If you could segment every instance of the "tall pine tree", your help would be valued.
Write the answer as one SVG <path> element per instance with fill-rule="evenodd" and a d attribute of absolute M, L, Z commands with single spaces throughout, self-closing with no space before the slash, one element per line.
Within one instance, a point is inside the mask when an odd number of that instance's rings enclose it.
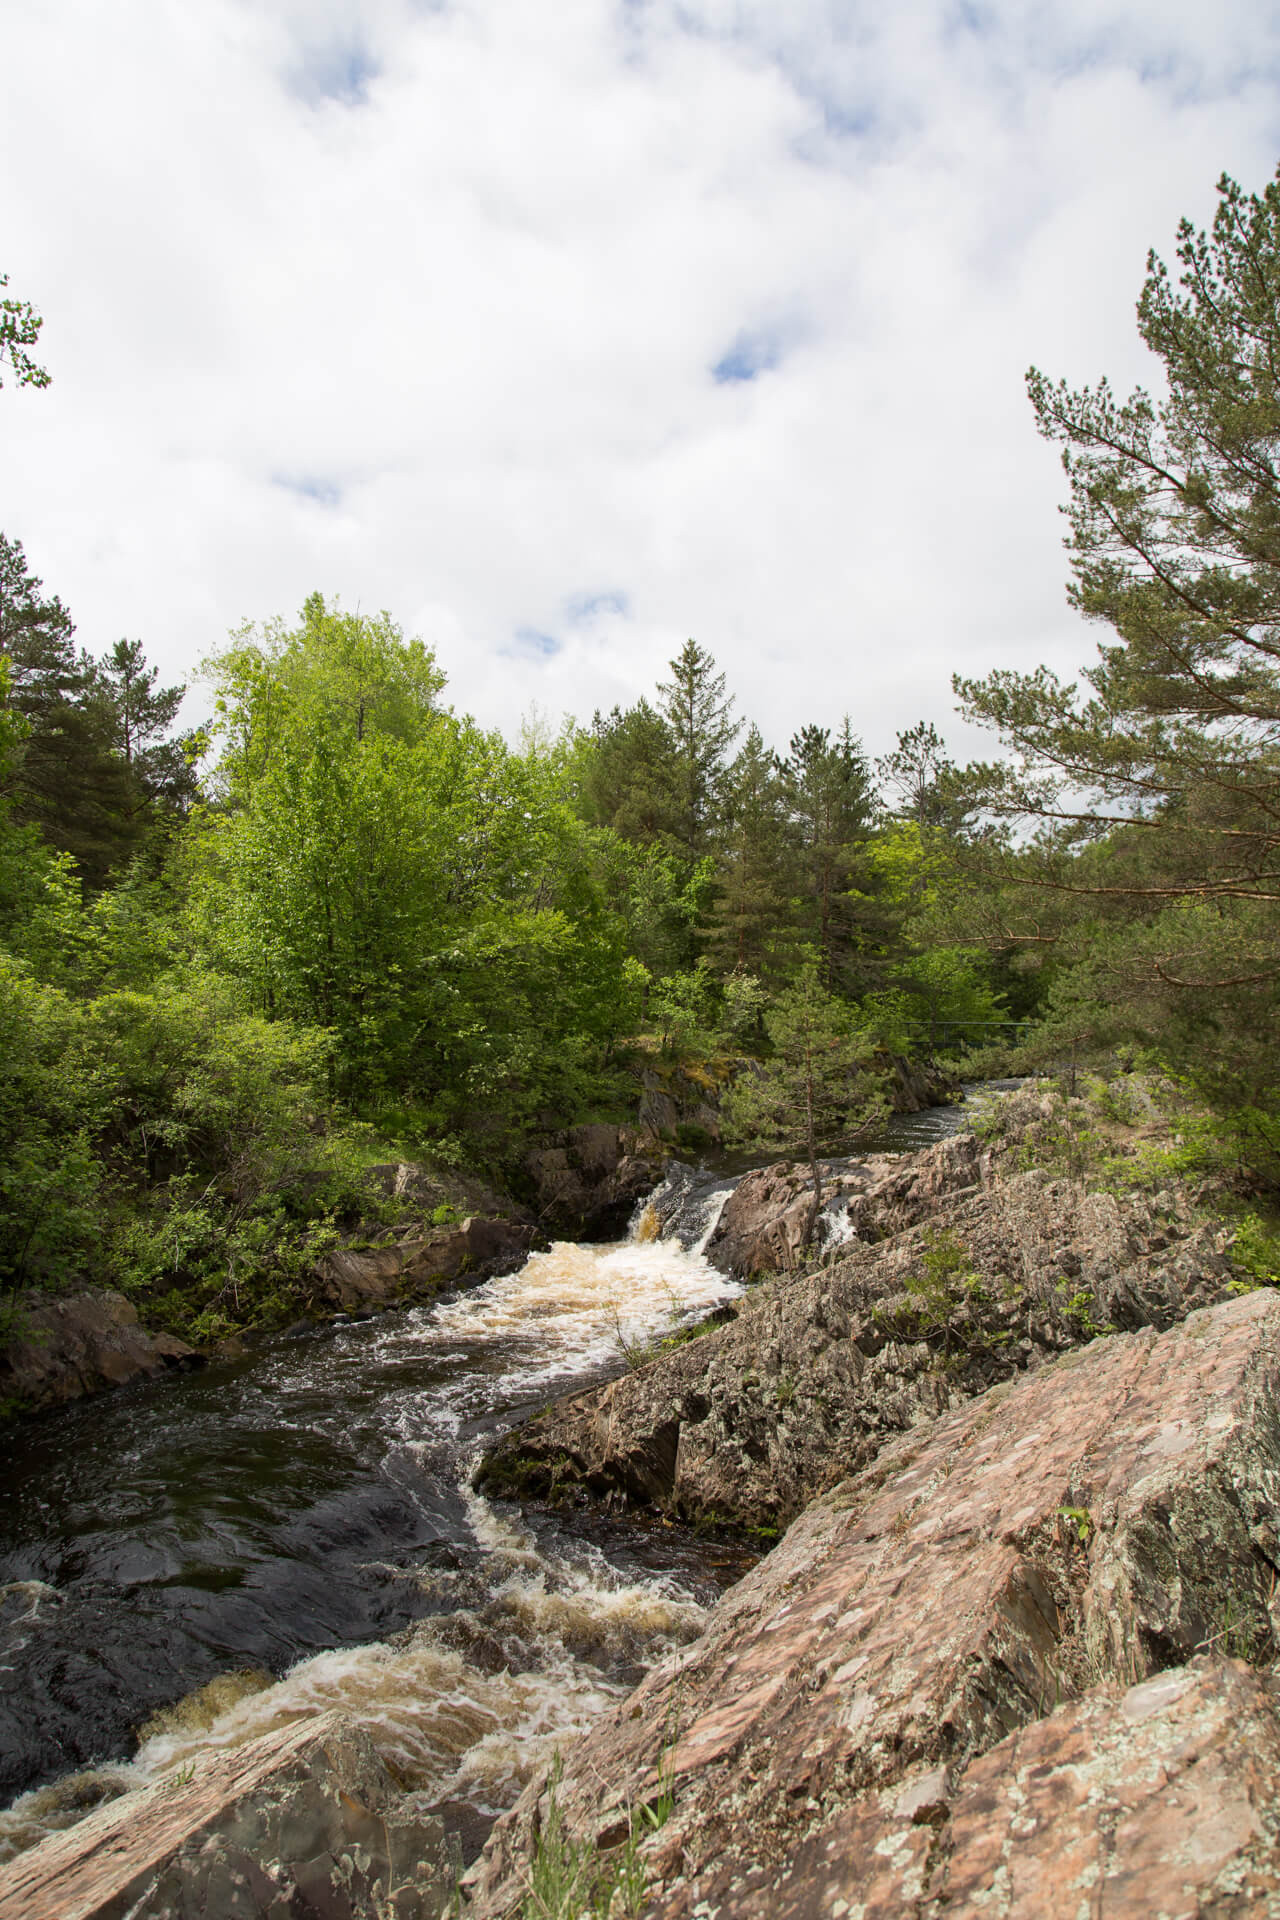
<path fill-rule="evenodd" d="M 135 846 L 139 831 L 135 790 L 125 758 L 114 751 L 114 719 L 91 658 L 74 648 L 74 623 L 60 599 L 42 597 L 42 582 L 30 572 L 21 543 L 0 535 L 0 655 L 8 662 L 7 707 L 22 718 L 25 730 L 9 777 L 13 816 L 36 826 L 49 844 L 72 854 L 90 887 L 101 886 Z"/>
<path fill-rule="evenodd" d="M 718 968 L 725 974 L 750 974 L 771 985 L 794 970 L 798 838 L 788 818 L 786 795 L 775 758 L 754 723 L 725 778 L 722 843 L 717 873 L 717 896 L 709 919 L 709 948 Z"/>
<path fill-rule="evenodd" d="M 829 991 L 856 992 L 866 984 L 865 955 L 880 940 L 882 917 L 869 896 L 869 871 L 865 853 L 874 809 L 874 797 L 864 750 L 847 717 L 834 741 L 828 729 L 809 724 L 791 739 L 788 757 L 781 763 L 781 776 L 799 844 L 799 890 L 803 900 L 802 925 L 819 956 L 822 983 Z"/>
<path fill-rule="evenodd" d="M 727 754 L 742 725 L 732 718 L 733 697 L 727 694 L 725 674 L 716 674 L 714 657 L 690 638 L 670 664 L 671 680 L 659 684 L 660 712 L 671 736 L 675 787 L 672 836 L 677 848 L 694 861 L 713 850 Z"/>

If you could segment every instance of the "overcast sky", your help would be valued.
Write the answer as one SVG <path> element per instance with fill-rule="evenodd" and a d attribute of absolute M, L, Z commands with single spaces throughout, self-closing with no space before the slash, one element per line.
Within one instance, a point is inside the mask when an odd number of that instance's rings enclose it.
<path fill-rule="evenodd" d="M 1065 606 L 1058 454 L 1036 436 L 1022 381 L 1029 362 L 1073 380 L 1149 378 L 1132 317 L 1149 244 L 1171 256 L 1178 216 L 1209 220 L 1221 171 L 1260 188 L 1280 160 L 1280 8 L 1259 0 L 995 0 L 442 0 L 45 0 L 8 11 L 0 76 L 0 271 L 47 316 L 40 347 L 53 387 L 0 393 L 0 525 L 72 611 L 88 648 L 137 635 L 170 677 L 182 677 L 240 619 L 293 614 L 312 589 L 392 615 L 435 645 L 454 703 L 511 732 L 529 706 L 582 716 L 648 691 L 686 635 L 709 647 L 774 745 L 805 721 L 851 715 L 874 753 L 922 716 L 971 749 L 951 710 L 950 673 L 1046 661 L 1073 672 L 1097 641 Z"/>

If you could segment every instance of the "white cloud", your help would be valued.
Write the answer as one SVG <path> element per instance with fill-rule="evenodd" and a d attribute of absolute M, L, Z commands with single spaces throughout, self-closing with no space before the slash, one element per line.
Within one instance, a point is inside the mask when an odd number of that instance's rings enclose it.
<path fill-rule="evenodd" d="M 44 312 L 51 390 L 0 394 L 0 523 L 72 609 L 91 648 L 137 633 L 170 674 L 184 674 L 240 618 L 292 613 L 314 587 L 394 614 L 436 644 L 458 703 L 511 730 L 528 702 L 582 714 L 647 690 L 687 633 L 715 651 L 747 709 L 779 743 L 803 720 L 851 713 L 874 751 L 921 715 L 952 731 L 949 672 L 1043 658 L 1072 671 L 1094 642 L 1064 607 L 1056 458 L 1035 436 L 1021 381 L 1029 360 L 1074 378 L 1145 376 L 1131 315 L 1149 243 L 1169 252 L 1178 215 L 1208 218 L 1222 168 L 1257 186 L 1275 166 L 1280 17 L 1253 4 L 1086 0 L 1079 6 L 851 0 L 460 0 L 432 7 L 403 0 L 189 0 L 183 8 L 57 0 L 8 22 L 0 110 L 6 154 L 0 266 Z"/>

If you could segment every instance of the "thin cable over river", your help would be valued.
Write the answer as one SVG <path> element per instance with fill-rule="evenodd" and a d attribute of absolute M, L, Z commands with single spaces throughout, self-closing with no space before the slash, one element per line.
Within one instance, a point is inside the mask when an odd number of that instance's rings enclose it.
<path fill-rule="evenodd" d="M 336 1705 L 363 1722 L 402 1783 L 474 1831 L 511 1800 L 553 1742 L 583 1726 L 669 1647 L 696 1635 L 720 1585 L 739 1570 L 732 1556 L 663 1528 L 643 1533 L 552 1514 L 523 1522 L 470 1490 L 471 1466 L 488 1433 L 561 1393 L 619 1370 L 625 1350 L 703 1315 L 741 1290 L 700 1252 L 732 1180 L 682 1180 L 678 1214 L 656 1239 L 651 1211 L 630 1240 L 606 1248 L 557 1244 L 511 1275 L 415 1309 L 260 1348 L 250 1358 L 109 1394 L 12 1430 L 0 1518 L 0 1797 L 21 1796 L 0 1819 L 0 1860 L 108 1793 L 139 1783 L 209 1743 L 241 1741 L 290 1719 Z M 956 1109 L 930 1116 L 932 1138 L 956 1126 Z"/>

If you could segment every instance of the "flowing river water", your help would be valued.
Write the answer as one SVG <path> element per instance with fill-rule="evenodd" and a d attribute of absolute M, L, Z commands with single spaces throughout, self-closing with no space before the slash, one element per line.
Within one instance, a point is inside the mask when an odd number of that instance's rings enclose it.
<path fill-rule="evenodd" d="M 337 1706 L 365 1725 L 401 1784 L 446 1817 L 468 1854 L 554 1744 L 569 1739 L 670 1647 L 697 1634 L 718 1591 L 743 1570 L 744 1556 L 666 1527 L 625 1527 L 564 1513 L 525 1518 L 471 1490 L 472 1467 L 489 1435 L 556 1396 L 621 1371 L 630 1348 L 702 1317 L 741 1291 L 702 1254 L 733 1178 L 678 1171 L 620 1244 L 552 1246 L 512 1274 L 409 1310 L 261 1346 L 248 1358 L 104 1395 L 14 1430 L 0 1509 L 0 1798 L 18 1797 L 0 1816 L 0 1861 L 102 1800 L 183 1763 L 204 1746 L 239 1742 L 299 1717 Z M 895 1120 L 875 1146 L 910 1150 L 956 1129 L 961 1109 L 944 1108 Z"/>

